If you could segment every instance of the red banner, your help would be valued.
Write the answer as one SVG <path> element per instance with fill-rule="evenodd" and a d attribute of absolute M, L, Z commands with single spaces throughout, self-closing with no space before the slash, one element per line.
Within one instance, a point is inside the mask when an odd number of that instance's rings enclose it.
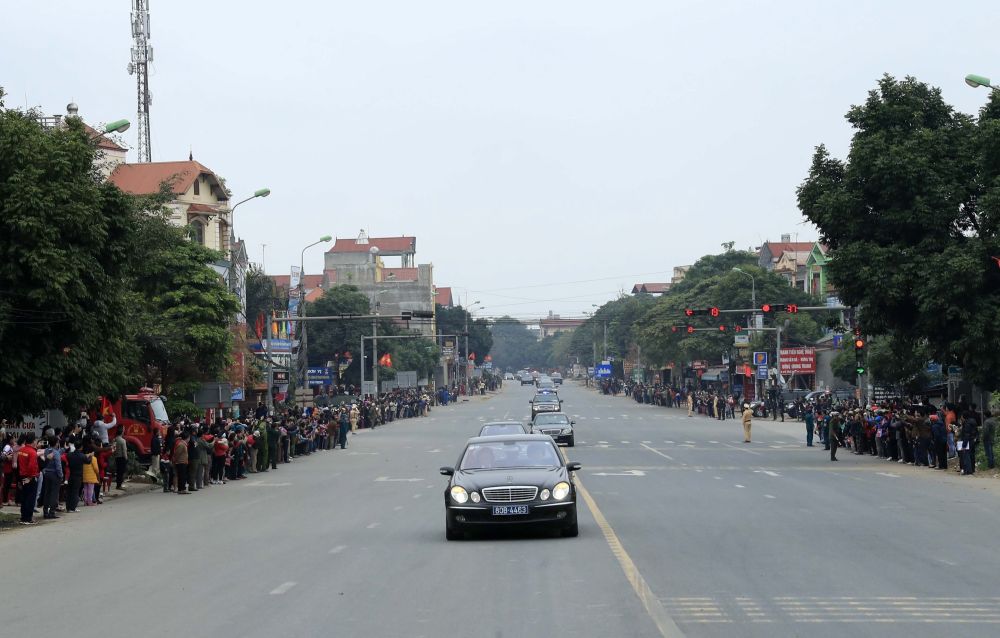
<path fill-rule="evenodd" d="M 816 370 L 816 357 L 814 348 L 782 348 L 780 352 L 780 373 L 783 375 L 789 375 L 793 373 L 800 374 L 815 374 Z"/>

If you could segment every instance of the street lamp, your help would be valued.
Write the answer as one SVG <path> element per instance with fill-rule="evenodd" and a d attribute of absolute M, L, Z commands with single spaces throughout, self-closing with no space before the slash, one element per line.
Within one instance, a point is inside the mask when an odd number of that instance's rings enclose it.
<path fill-rule="evenodd" d="M 122 119 L 108 123 L 105 125 L 103 134 L 107 135 L 108 134 L 122 133 L 126 131 L 130 128 L 130 122 L 126 119 Z"/>
<path fill-rule="evenodd" d="M 465 336 L 465 382 L 466 392 L 468 395 L 469 389 L 469 385 L 471 376 L 469 366 L 470 366 L 469 351 L 469 318 L 473 309 L 477 306 L 481 306 L 480 301 L 477 300 L 466 307 L 465 320 L 465 326 L 464 330 Z"/>
<path fill-rule="evenodd" d="M 229 209 L 230 221 L 229 256 L 230 265 L 229 272 L 229 282 L 231 291 L 236 289 L 235 258 L 234 252 L 235 236 L 235 227 L 233 214 L 238 206 L 253 199 L 260 197 L 267 197 L 271 191 L 267 188 L 263 188 L 257 190 L 249 197 L 240 201 Z M 241 293 L 239 294 L 241 302 L 240 313 L 245 319 L 245 294 Z M 240 288 L 242 289 L 242 282 L 238 282 L 241 284 Z"/>
<path fill-rule="evenodd" d="M 303 248 L 300 254 L 299 293 L 299 314 L 302 318 L 306 316 L 304 285 L 304 254 L 307 249 L 331 240 L 332 236 L 328 235 L 324 235 L 317 241 Z M 299 351 L 300 367 L 305 389 L 309 390 L 308 356 L 307 358 L 307 322 L 300 322 L 300 342 Z M 267 189 L 261 189 L 268 192 Z"/>
<path fill-rule="evenodd" d="M 752 287 L 752 294 L 751 305 L 755 315 L 756 313 L 756 309 L 755 280 L 754 276 L 750 273 L 745 271 L 738 267 L 734 266 L 732 270 L 740 273 L 747 276 L 751 279 Z"/>
<path fill-rule="evenodd" d="M 974 74 L 970 74 L 965 77 L 965 83 L 972 88 L 977 88 L 982 87 L 996 90 L 1000 88 L 992 85 L 989 78 L 984 76 Z"/>

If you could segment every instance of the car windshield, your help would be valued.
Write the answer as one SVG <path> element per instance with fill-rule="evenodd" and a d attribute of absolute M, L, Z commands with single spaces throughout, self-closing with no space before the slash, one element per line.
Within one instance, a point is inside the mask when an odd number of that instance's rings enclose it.
<path fill-rule="evenodd" d="M 460 470 L 472 470 L 514 468 L 521 467 L 556 467 L 560 465 L 558 454 L 550 441 L 526 440 L 487 442 L 470 444 L 466 450 L 460 466 Z"/>
<path fill-rule="evenodd" d="M 534 399 L 536 403 L 558 403 L 558 397 L 554 395 L 547 394 L 545 395 L 536 395 L 535 399 Z"/>
<path fill-rule="evenodd" d="M 169 418 L 163 402 L 159 397 L 149 401 L 155 417 L 158 421 L 169 424 Z"/>
<path fill-rule="evenodd" d="M 535 425 L 565 424 L 569 422 L 569 418 L 565 415 L 561 414 L 544 414 L 542 415 L 538 415 L 535 420 Z"/>
<path fill-rule="evenodd" d="M 525 433 L 523 427 L 519 424 L 515 424 L 503 424 L 487 425 L 482 428 L 480 436 L 493 436 L 511 434 L 521 434 Z"/>

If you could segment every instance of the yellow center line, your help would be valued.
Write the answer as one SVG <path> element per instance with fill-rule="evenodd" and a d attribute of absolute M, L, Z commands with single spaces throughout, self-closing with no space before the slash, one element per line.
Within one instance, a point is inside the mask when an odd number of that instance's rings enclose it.
<path fill-rule="evenodd" d="M 663 605 L 653 592 L 624 548 L 620 540 L 592 497 L 577 477 L 575 480 L 577 492 L 582 496 L 602 533 L 612 553 L 619 563 L 626 577 L 643 606 L 663 638 L 682 638 L 684 635 Z M 565 450 L 560 448 L 564 461 L 568 461 Z"/>

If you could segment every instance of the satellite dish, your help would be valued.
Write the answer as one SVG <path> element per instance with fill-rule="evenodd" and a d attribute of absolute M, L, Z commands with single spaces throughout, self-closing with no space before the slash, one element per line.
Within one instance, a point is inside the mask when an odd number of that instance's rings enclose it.
<path fill-rule="evenodd" d="M 135 68 L 133 63 L 129 62 L 127 66 L 127 70 L 129 75 L 135 74 L 134 73 Z"/>

